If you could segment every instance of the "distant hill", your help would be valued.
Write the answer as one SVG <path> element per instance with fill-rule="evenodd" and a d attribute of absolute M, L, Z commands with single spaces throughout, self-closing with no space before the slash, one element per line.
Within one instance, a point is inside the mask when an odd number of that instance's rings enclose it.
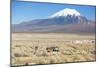
<path fill-rule="evenodd" d="M 82 16 L 81 15 L 77 10 L 73 9 L 66 8 L 66 9 L 59 11 L 56 13 L 52 15 L 48 18 L 44 19 L 37 19 L 27 22 L 23 22 L 19 24 L 12 24 L 12 32 L 61 32 L 76 33 L 82 33 L 80 32 L 85 33 L 95 33 L 95 21 L 90 20 L 89 21 L 86 17 Z"/>

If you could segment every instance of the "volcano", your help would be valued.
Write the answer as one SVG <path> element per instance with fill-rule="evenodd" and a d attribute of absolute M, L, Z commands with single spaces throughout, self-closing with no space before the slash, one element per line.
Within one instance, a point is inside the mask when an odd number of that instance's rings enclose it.
<path fill-rule="evenodd" d="M 84 33 L 82 32 L 87 33 L 94 33 L 95 31 L 95 21 L 90 20 L 86 18 L 87 17 L 81 15 L 80 12 L 76 11 L 78 10 L 66 8 L 57 12 L 45 19 L 35 19 L 27 22 L 23 22 L 19 24 L 12 24 L 12 32 L 44 32 L 42 33 L 47 32 L 53 32 L 51 33 L 59 32 L 66 33 L 64 32 L 69 33 Z"/>

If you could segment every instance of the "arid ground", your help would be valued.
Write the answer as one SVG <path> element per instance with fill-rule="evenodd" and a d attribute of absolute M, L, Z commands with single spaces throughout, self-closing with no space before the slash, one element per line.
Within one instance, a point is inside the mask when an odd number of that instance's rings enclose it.
<path fill-rule="evenodd" d="M 70 34 L 64 33 L 12 33 L 11 50 L 11 64 L 12 66 L 21 65 L 27 65 L 46 64 L 63 63 L 73 62 L 88 61 L 93 61 L 97 60 L 95 58 L 96 54 L 95 56 L 96 51 L 95 46 L 96 46 L 95 43 L 95 35 L 93 34 L 72 34 L 68 33 Z"/>

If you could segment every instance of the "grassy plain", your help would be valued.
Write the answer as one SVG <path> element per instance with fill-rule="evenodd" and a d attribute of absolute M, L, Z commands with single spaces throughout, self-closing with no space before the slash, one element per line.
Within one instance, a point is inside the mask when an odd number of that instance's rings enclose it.
<path fill-rule="evenodd" d="M 11 51 L 11 64 L 12 66 L 21 65 L 27 65 L 42 64 L 46 64 L 63 63 L 73 62 L 88 61 L 93 61 L 97 60 L 95 58 L 96 49 L 95 48 L 96 45 L 95 44 L 95 35 L 93 34 L 73 34 L 67 33 L 69 34 L 65 33 L 12 33 Z M 55 46 L 60 49 L 59 50 L 58 52 L 54 51 L 50 52 L 47 52 L 46 48 L 51 46 Z M 37 46 L 37 50 L 36 48 Z"/>

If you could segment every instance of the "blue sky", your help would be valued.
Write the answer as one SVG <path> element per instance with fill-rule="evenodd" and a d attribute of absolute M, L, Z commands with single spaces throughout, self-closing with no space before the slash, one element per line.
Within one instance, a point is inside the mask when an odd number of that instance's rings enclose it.
<path fill-rule="evenodd" d="M 15 1 L 13 0 L 12 5 L 12 24 L 18 24 L 18 23 L 30 21 L 36 19 L 42 19 L 47 18 L 53 14 L 61 10 L 66 8 L 75 9 L 80 12 L 82 16 L 84 16 L 90 20 L 94 20 L 95 22 L 95 7 L 93 6 L 85 6 L 75 5 L 63 4 L 59 4 L 47 3 L 43 3 L 29 2 L 25 2 Z"/>

